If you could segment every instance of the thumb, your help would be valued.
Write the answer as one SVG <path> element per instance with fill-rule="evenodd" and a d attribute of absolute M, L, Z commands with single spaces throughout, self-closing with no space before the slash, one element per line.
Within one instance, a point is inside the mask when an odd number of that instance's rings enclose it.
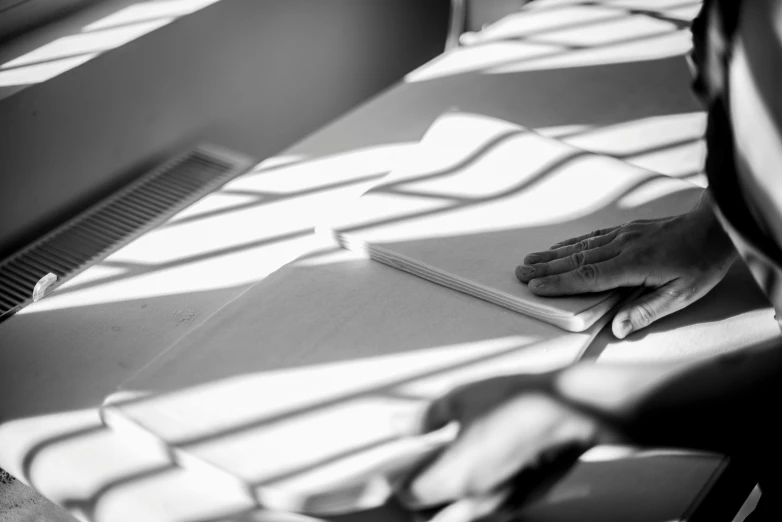
<path fill-rule="evenodd" d="M 612 329 L 615 336 L 621 340 L 632 332 L 645 328 L 657 320 L 681 309 L 690 304 L 694 300 L 686 296 L 690 295 L 686 290 L 686 286 L 678 280 L 674 280 L 649 292 L 626 304 L 616 313 L 612 323 Z"/>

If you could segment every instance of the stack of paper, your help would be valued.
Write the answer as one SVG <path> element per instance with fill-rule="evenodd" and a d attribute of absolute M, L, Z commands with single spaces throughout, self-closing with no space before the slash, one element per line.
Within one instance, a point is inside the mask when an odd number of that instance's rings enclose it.
<path fill-rule="evenodd" d="M 456 436 L 453 425 L 422 438 L 405 437 L 414 418 L 431 400 L 457 384 L 497 375 L 546 371 L 576 361 L 601 326 L 600 321 L 583 333 L 571 333 L 428 282 L 345 251 L 298 260 L 258 283 L 152 362 L 102 406 L 105 423 L 138 445 L 153 443 L 162 447 L 181 465 L 205 472 L 209 480 L 228 480 L 251 500 L 266 508 L 327 516 L 378 506 L 394 487 L 394 481 Z M 585 455 L 575 468 L 542 497 L 523 511 L 524 521 L 572 520 L 579 513 L 589 513 L 588 520 L 657 522 L 661 520 L 684 520 L 700 506 L 710 487 L 724 478 L 727 460 L 722 456 L 665 451 L 639 452 L 629 449 L 599 447 Z M 390 508 L 365 519 L 406 520 Z"/>
<path fill-rule="evenodd" d="M 392 492 L 395 480 L 455 437 L 458 425 L 420 438 L 402 433 L 431 401 L 456 385 L 497 375 L 541 372 L 576 362 L 608 318 L 607 310 L 619 297 L 614 293 L 558 299 L 537 298 L 513 276 L 515 267 L 528 254 L 560 239 L 634 219 L 668 215 L 689 210 L 701 191 L 683 182 L 630 167 L 618 161 L 581 152 L 502 121 L 464 114 L 448 114 L 437 121 L 422 141 L 422 152 L 409 166 L 360 199 L 336 229 L 339 241 L 406 272 L 388 267 L 329 242 L 321 253 L 307 255 L 259 282 L 164 353 L 123 386 L 102 408 L 104 420 L 119 432 L 163 446 L 179 464 L 204 469 L 229 481 L 263 507 L 326 515 L 375 506 Z M 598 462 L 586 458 L 544 498 L 529 508 L 529 520 L 556 520 L 573 510 L 598 513 L 614 510 L 609 494 L 622 484 L 627 507 L 651 502 L 664 519 L 685 519 L 714 480 L 721 479 L 726 460 L 721 456 L 667 455 L 653 459 L 633 454 Z M 684 478 L 656 501 L 671 474 Z M 582 332 L 570 334 L 552 325 Z"/>
<path fill-rule="evenodd" d="M 575 362 L 601 327 L 599 322 L 583 333 L 571 333 L 403 273 L 332 245 L 332 253 L 306 257 L 286 266 L 248 290 L 168 350 L 122 387 L 123 391 L 109 399 L 102 409 L 104 420 L 117 431 L 161 445 L 184 465 L 211 469 L 233 481 L 265 507 L 321 514 L 340 512 L 347 506 L 362 506 L 389 493 L 394 478 L 453 438 L 453 428 L 424 438 L 404 437 L 429 401 L 461 383 L 503 374 L 541 372 Z"/>
<path fill-rule="evenodd" d="M 548 298 L 536 296 L 515 277 L 515 269 L 529 253 L 545 250 L 558 241 L 638 219 L 664 217 L 685 212 L 692 208 L 703 190 L 684 181 L 643 170 L 610 157 L 591 154 L 501 120 L 463 113 L 449 113 L 439 118 L 427 132 L 409 166 L 389 175 L 323 230 L 334 235 L 342 246 L 368 254 L 371 258 L 416 275 L 571 331 L 583 331 L 609 310 L 619 299 L 619 291 L 568 297 Z"/>

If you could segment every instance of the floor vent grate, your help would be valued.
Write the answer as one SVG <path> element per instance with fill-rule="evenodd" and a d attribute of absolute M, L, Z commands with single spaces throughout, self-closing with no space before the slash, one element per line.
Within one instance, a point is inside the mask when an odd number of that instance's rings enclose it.
<path fill-rule="evenodd" d="M 33 296 L 42 294 L 41 280 L 50 273 L 57 277 L 56 282 L 47 289 L 52 289 L 118 249 L 248 169 L 254 164 L 251 159 L 240 154 L 211 145 L 201 145 L 168 161 L 54 230 L 29 246 L 0 262 L 0 322 L 34 300 Z"/>

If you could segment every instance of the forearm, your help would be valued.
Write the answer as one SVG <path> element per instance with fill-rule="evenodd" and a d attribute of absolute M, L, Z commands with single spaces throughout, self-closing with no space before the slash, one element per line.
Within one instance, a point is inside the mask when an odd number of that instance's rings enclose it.
<path fill-rule="evenodd" d="M 648 366 L 579 364 L 565 370 L 557 378 L 556 389 L 567 401 L 603 417 L 636 443 L 645 445 L 691 447 L 734 454 L 754 449 L 761 452 L 770 444 L 778 444 L 782 439 L 776 420 L 782 388 L 782 347 L 767 347 L 747 350 L 696 362 Z"/>

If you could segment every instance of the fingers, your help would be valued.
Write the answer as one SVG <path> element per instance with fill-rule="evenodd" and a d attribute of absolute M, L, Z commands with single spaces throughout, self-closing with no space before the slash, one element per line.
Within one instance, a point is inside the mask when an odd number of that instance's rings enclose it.
<path fill-rule="evenodd" d="M 531 265 L 523 265 L 516 268 L 516 276 L 522 282 L 527 283 L 533 279 L 568 272 L 587 264 L 594 264 L 614 258 L 621 253 L 621 244 L 614 240 L 616 236 L 610 235 L 584 241 L 555 250 L 549 251 L 549 257 L 554 258 L 549 261 Z M 590 249 L 582 249 L 581 244 L 586 241 L 592 242 Z"/>
<path fill-rule="evenodd" d="M 536 436 L 525 437 L 518 431 L 524 429 L 522 417 L 527 417 L 526 421 L 535 427 L 538 420 L 523 414 L 519 411 L 511 412 L 513 408 L 512 402 L 487 415 L 481 422 L 467 427 L 455 442 L 443 451 L 437 459 L 412 481 L 408 489 L 409 499 L 414 504 L 429 506 L 438 505 L 458 499 L 479 496 L 497 488 L 520 468 L 528 457 L 530 443 L 537 444 Z"/>
<path fill-rule="evenodd" d="M 646 327 L 659 319 L 684 308 L 701 297 L 682 282 L 678 278 L 650 292 L 623 306 L 614 317 L 612 324 L 612 329 L 615 336 L 621 340 L 632 332 Z"/>
<path fill-rule="evenodd" d="M 567 239 L 563 241 L 559 242 L 555 244 L 550 247 L 551 250 L 575 244 L 584 240 L 601 236 L 609 234 L 612 232 L 616 231 L 624 225 L 619 225 L 615 226 L 597 230 L 588 233 L 577 237 Z"/>
<path fill-rule="evenodd" d="M 575 253 L 594 249 L 608 244 L 615 238 L 619 231 L 618 229 L 600 236 L 585 238 L 567 245 L 562 245 L 556 248 L 553 247 L 549 250 L 541 252 L 532 253 L 526 256 L 524 260 L 524 265 L 532 265 L 549 262 L 553 260 L 565 257 Z"/>
<path fill-rule="evenodd" d="M 578 441 L 593 440 L 595 425 L 591 420 L 564 409 L 551 399 L 542 395 L 525 395 L 508 401 L 464 429 L 455 442 L 445 449 L 438 458 L 414 479 L 407 490 L 407 500 L 413 505 L 438 505 L 458 499 L 480 496 L 502 487 L 521 470 L 531 465 L 536 465 L 542 453 L 548 449 Z"/>
<path fill-rule="evenodd" d="M 529 281 L 529 289 L 537 295 L 548 296 L 570 295 L 583 293 L 604 291 L 620 287 L 639 286 L 644 284 L 646 277 L 645 271 L 621 258 L 615 257 L 609 260 L 590 264 L 584 264 L 575 269 L 568 272 L 536 278 Z"/>

